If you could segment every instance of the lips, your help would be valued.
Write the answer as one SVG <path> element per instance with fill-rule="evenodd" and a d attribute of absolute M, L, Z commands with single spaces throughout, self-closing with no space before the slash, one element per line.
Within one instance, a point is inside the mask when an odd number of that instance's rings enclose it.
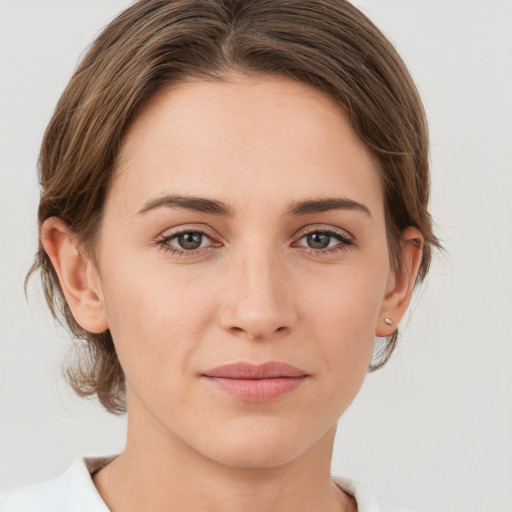
<path fill-rule="evenodd" d="M 224 365 L 205 372 L 202 377 L 215 388 L 236 398 L 243 401 L 258 402 L 274 400 L 288 394 L 302 386 L 309 376 L 305 371 L 285 363 L 277 362 L 271 362 L 258 365 L 253 365 L 249 363 L 240 363 Z"/>

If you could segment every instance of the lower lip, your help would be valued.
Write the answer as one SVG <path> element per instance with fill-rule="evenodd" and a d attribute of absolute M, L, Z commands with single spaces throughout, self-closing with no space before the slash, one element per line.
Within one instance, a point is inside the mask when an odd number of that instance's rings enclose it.
<path fill-rule="evenodd" d="M 283 396 L 299 388 L 305 381 L 307 377 L 287 377 L 260 379 L 242 379 L 215 377 L 206 377 L 209 382 L 217 388 L 238 399 L 244 401 L 259 402 L 274 400 Z"/>

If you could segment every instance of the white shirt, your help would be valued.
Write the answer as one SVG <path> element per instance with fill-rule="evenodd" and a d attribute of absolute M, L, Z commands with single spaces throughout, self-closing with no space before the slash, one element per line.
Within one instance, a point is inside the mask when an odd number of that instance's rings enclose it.
<path fill-rule="evenodd" d="M 58 477 L 49 481 L 10 491 L 0 495 L 0 512 L 110 512 L 97 490 L 92 479 L 91 475 L 110 462 L 115 456 L 108 457 L 81 457 L 75 460 L 68 470 Z M 361 484 L 344 478 L 334 477 L 334 481 L 342 490 L 355 497 L 358 507 L 358 512 L 406 512 L 386 506 Z"/>

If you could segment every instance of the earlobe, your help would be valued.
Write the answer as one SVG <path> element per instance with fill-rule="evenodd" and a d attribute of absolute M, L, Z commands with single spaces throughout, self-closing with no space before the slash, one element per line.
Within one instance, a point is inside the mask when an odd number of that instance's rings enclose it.
<path fill-rule="evenodd" d="M 41 241 L 45 250 L 48 255 L 57 274 L 62 291 L 76 321 L 85 330 L 95 333 L 104 332 L 108 327 L 98 274 L 92 262 L 83 249 L 82 245 L 67 224 L 59 218 L 51 217 L 44 222 L 41 229 Z"/>
<path fill-rule="evenodd" d="M 419 268 L 421 264 L 424 238 L 420 231 L 414 227 L 409 227 L 402 232 L 402 263 L 400 269 L 390 277 L 384 300 L 381 307 L 379 318 L 376 330 L 376 337 L 385 337 L 389 336 L 395 332 L 398 324 L 405 313 L 410 302 Z"/>

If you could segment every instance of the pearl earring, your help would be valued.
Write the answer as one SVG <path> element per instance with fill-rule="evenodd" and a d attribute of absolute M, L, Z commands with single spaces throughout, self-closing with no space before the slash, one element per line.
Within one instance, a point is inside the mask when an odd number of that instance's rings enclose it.
<path fill-rule="evenodd" d="M 393 320 L 391 318 L 387 317 L 384 318 L 384 323 L 388 324 L 386 325 L 391 325 L 393 324 Z"/>

